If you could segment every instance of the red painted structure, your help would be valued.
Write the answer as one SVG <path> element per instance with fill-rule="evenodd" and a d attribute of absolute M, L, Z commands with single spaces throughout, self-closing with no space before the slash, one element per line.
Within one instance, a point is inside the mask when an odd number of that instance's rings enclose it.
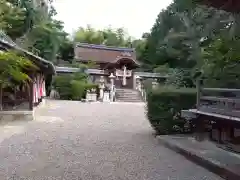
<path fill-rule="evenodd" d="M 0 40 L 0 50 L 3 51 L 14 50 L 22 56 L 26 57 L 33 62 L 33 64 L 37 66 L 39 68 L 36 71 L 28 70 L 26 72 L 32 80 L 27 83 L 23 84 L 16 84 L 15 88 L 10 88 L 2 89 L 2 99 L 3 109 L 1 110 L 32 110 L 34 106 L 39 104 L 44 96 L 46 95 L 46 91 L 45 82 L 46 78 L 55 74 L 55 69 L 54 65 L 50 62 L 41 58 L 41 57 L 37 56 L 32 53 L 20 48 L 15 44 L 10 43 L 3 40 Z"/>

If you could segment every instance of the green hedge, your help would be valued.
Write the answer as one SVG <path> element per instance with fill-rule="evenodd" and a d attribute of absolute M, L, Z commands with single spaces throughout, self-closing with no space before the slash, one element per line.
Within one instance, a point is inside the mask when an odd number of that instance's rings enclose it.
<path fill-rule="evenodd" d="M 60 96 L 60 99 L 67 100 L 80 100 L 85 98 L 87 90 L 96 89 L 97 89 L 97 85 L 96 84 L 88 83 L 87 80 L 79 75 L 78 76 L 74 75 L 59 75 L 54 77 L 53 86 L 56 89 Z"/>
<path fill-rule="evenodd" d="M 60 75 L 59 76 L 55 76 L 53 80 L 53 84 L 52 84 L 55 89 L 56 89 L 59 94 L 61 99 L 68 100 L 72 99 L 71 98 L 71 87 L 70 82 L 72 81 L 72 77 L 71 76 L 63 75 L 65 76 Z"/>
<path fill-rule="evenodd" d="M 154 90 L 150 90 L 147 94 L 147 115 L 150 122 L 155 131 L 159 134 L 164 134 L 179 133 L 183 131 L 185 122 L 180 116 L 181 110 L 185 109 L 189 109 L 194 107 L 196 103 L 196 93 L 195 89 L 182 88 L 170 87 L 158 87 L 160 88 Z"/>
<path fill-rule="evenodd" d="M 86 83 L 80 81 L 74 80 L 73 79 L 70 83 L 71 87 L 70 85 L 71 89 L 70 90 L 71 98 L 73 100 L 81 100 L 83 97 L 85 93 L 86 85 Z M 61 98 L 61 95 L 60 96 Z"/>

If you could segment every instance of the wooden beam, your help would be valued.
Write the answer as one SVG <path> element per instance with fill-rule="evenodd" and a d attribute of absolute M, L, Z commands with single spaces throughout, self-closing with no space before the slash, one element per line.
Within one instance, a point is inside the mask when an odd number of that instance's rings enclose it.
<path fill-rule="evenodd" d="M 240 89 L 236 89 L 224 88 L 202 88 L 202 91 L 206 91 L 207 93 L 207 91 L 212 92 L 240 92 Z"/>
<path fill-rule="evenodd" d="M 31 76 L 31 81 L 29 83 L 29 89 L 28 87 L 29 91 L 29 110 L 33 110 L 33 103 L 34 95 L 33 90 L 34 92 L 33 85 L 33 77 L 34 77 L 32 73 L 31 75 L 30 78 Z"/>
<path fill-rule="evenodd" d="M 198 78 L 196 81 L 197 97 L 197 101 L 196 103 L 197 109 L 200 105 L 201 93 L 201 80 Z"/>
<path fill-rule="evenodd" d="M 207 101 L 220 102 L 233 103 L 240 104 L 240 99 L 238 98 L 233 97 L 231 98 L 222 97 L 210 96 L 203 96 L 199 99 Z"/>

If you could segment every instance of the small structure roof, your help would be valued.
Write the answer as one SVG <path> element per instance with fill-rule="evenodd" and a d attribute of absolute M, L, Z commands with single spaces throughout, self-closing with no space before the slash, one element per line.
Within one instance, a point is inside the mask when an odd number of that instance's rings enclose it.
<path fill-rule="evenodd" d="M 56 67 L 56 72 L 59 73 L 70 73 L 81 72 L 83 71 L 79 68 L 69 67 L 64 67 L 56 66 L 55 69 Z M 94 69 L 86 69 L 84 72 L 88 74 L 93 74 L 104 75 L 107 74 L 103 71 L 105 70 Z"/>
<path fill-rule="evenodd" d="M 120 47 L 109 46 L 103 45 L 92 44 L 84 43 L 78 43 L 77 42 L 76 47 L 81 47 L 95 49 L 107 50 L 114 51 L 118 51 L 131 52 L 135 52 L 135 49 L 134 48 Z"/>
<path fill-rule="evenodd" d="M 149 78 L 168 78 L 169 76 L 170 75 L 158 73 L 143 72 L 135 72 L 134 74 L 140 77 Z"/>
<path fill-rule="evenodd" d="M 45 72 L 49 74 L 55 74 L 55 68 L 52 62 L 46 60 L 26 50 L 21 48 L 15 44 L 9 42 L 3 39 L 0 39 L 0 48 L 4 50 L 12 49 L 18 51 L 20 53 L 22 53 L 29 58 L 32 62 L 38 66 Z"/>

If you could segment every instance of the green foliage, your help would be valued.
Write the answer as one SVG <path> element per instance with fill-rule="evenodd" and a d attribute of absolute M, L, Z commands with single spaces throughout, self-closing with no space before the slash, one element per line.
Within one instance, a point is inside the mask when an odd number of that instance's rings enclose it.
<path fill-rule="evenodd" d="M 24 10 L 25 9 L 19 8 L 21 7 L 13 6 L 9 5 L 7 1 L 5 0 L 0 0 L 0 29 L 5 31 L 7 34 L 7 35 L 11 36 L 11 38 L 15 39 L 23 35 L 25 31 L 25 27 L 24 26 L 25 24 L 26 14 Z"/>
<path fill-rule="evenodd" d="M 213 86 L 221 87 L 236 88 L 240 88 L 240 53 L 240 38 L 237 38 L 231 39 L 225 36 L 226 37 L 220 37 L 216 39 L 210 44 L 203 49 L 203 53 L 202 53 L 204 61 L 202 67 L 202 71 L 204 76 L 209 78 L 205 81 L 205 85 L 208 86 L 215 87 Z"/>
<path fill-rule="evenodd" d="M 27 74 L 26 75 L 25 71 L 30 69 L 33 70 L 37 70 L 37 67 L 29 60 L 24 57 L 21 56 L 12 51 L 13 52 L 4 52 L 0 53 L 0 83 L 3 88 L 8 87 L 14 85 L 13 81 L 14 82 L 24 82 L 29 81 L 31 80 Z"/>
<path fill-rule="evenodd" d="M 60 59 L 62 59 L 62 60 L 71 62 L 74 58 L 74 46 L 73 42 L 67 39 L 65 39 L 65 42 L 64 40 L 60 47 L 59 52 Z"/>
<path fill-rule="evenodd" d="M 81 100 L 83 97 L 85 93 L 86 82 L 85 84 L 85 82 L 78 81 L 76 80 L 72 80 L 70 83 L 71 87 L 70 87 L 71 89 L 70 95 L 71 93 L 71 99 L 74 100 Z"/>
<path fill-rule="evenodd" d="M 89 83 L 87 80 L 87 76 L 86 74 L 81 72 L 77 72 L 69 75 L 61 75 L 55 76 L 53 82 L 53 86 L 59 93 L 61 99 L 68 100 L 80 100 L 85 97 L 86 93 L 87 90 L 91 90 L 92 88 L 97 89 L 97 85 Z"/>
<path fill-rule="evenodd" d="M 127 36 L 127 35 L 123 28 L 119 28 L 115 30 L 114 30 L 110 28 L 103 30 L 97 30 L 88 25 L 88 27 L 86 28 L 80 27 L 74 34 L 74 41 L 77 42 L 93 44 L 103 44 L 109 46 L 131 47 L 131 38 Z"/>
<path fill-rule="evenodd" d="M 138 60 L 141 58 L 142 54 L 144 51 L 146 47 L 146 39 L 144 38 L 145 39 L 141 39 L 133 40 L 131 43 L 133 48 L 135 48 L 136 54 Z M 147 34 L 142 35 L 145 37 L 147 37 Z"/>
<path fill-rule="evenodd" d="M 237 83 L 235 76 L 239 77 L 238 54 L 239 41 L 240 19 L 239 14 L 233 14 L 202 5 L 192 3 L 192 0 L 176 0 L 164 10 L 160 12 L 152 28 L 150 33 L 147 37 L 145 44 L 145 48 L 138 59 L 142 62 L 144 69 L 148 71 L 164 71 L 163 66 L 167 65 L 169 69 L 174 69 L 170 78 L 173 83 L 177 80 L 181 84 L 186 84 L 181 81 L 185 78 L 179 76 L 186 76 L 185 70 L 189 72 L 189 78 L 197 69 L 204 73 L 202 74 L 209 79 L 213 78 L 221 78 L 223 81 L 217 81 L 213 80 L 206 82 L 210 86 L 233 87 L 240 87 Z M 192 86 L 192 83 L 189 82 L 187 86 Z"/>
<path fill-rule="evenodd" d="M 54 88 L 55 89 L 56 89 L 59 94 L 61 99 L 63 99 L 70 100 L 71 98 L 71 87 L 70 82 L 72 81 L 72 77 L 68 75 L 58 75 L 60 76 L 55 76 L 53 79 L 53 84 L 52 84 Z"/>
<path fill-rule="evenodd" d="M 86 84 L 87 80 L 87 76 L 88 77 L 86 73 L 81 72 L 77 72 L 75 73 L 74 73 L 70 76 L 72 76 L 74 80 L 81 81 L 85 82 Z"/>
<path fill-rule="evenodd" d="M 23 48 L 33 52 L 38 55 L 50 61 L 55 62 L 60 51 L 66 51 L 60 54 L 63 55 L 64 59 L 68 60 L 69 56 L 72 57 L 73 51 L 69 47 L 67 36 L 63 29 L 63 23 L 52 18 L 56 12 L 51 4 L 52 2 L 50 0 L 48 6 L 41 1 L 17 0 L 0 0 L 0 29 L 4 31 L 11 38 L 16 41 L 17 44 Z"/>
<path fill-rule="evenodd" d="M 194 89 L 182 88 L 177 88 L 173 86 L 167 86 L 165 87 L 161 87 L 158 89 L 152 90 L 147 93 L 147 115 L 150 122 L 150 123 L 156 132 L 162 134 L 179 133 L 183 131 L 183 129 L 185 122 L 180 116 L 181 110 L 193 108 L 196 102 L 196 94 Z"/>
<path fill-rule="evenodd" d="M 194 83 L 192 77 L 191 71 L 179 69 L 175 68 L 177 69 L 169 69 L 168 76 L 168 77 L 165 82 L 166 85 L 170 85 L 178 87 L 194 87 Z"/>
<path fill-rule="evenodd" d="M 53 62 L 56 62 L 57 56 L 59 54 L 60 48 L 64 46 L 63 44 L 67 41 L 66 36 L 67 35 L 63 30 L 63 26 L 62 22 L 50 19 L 47 19 L 37 25 L 35 25 L 33 29 L 28 33 L 25 41 L 25 45 L 29 48 L 33 47 L 34 48 L 39 50 L 39 51 L 38 55 L 44 58 Z M 70 53 L 66 55 L 68 59 L 68 55 L 73 52 L 68 52 Z"/>

